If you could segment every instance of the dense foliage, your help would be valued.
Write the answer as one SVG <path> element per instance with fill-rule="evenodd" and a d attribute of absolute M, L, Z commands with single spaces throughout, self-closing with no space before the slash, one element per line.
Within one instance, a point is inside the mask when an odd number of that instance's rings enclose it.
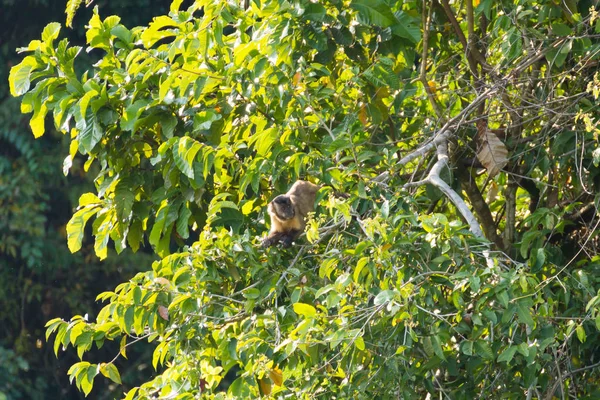
<path fill-rule="evenodd" d="M 84 174 L 82 158 L 77 157 L 68 177 L 64 176 L 61 168 L 69 145 L 67 137 L 51 128 L 43 138 L 36 140 L 31 134 L 27 115 L 19 113 L 20 99 L 10 97 L 8 79 L 10 68 L 19 63 L 23 57 L 14 50 L 31 39 L 36 38 L 48 21 L 64 19 L 65 2 L 61 0 L 0 0 L 0 90 L 0 303 L 3 311 L 0 315 L 0 399 L 44 400 L 49 398 L 74 399 L 83 398 L 83 394 L 69 384 L 66 373 L 70 365 L 78 360 L 75 353 L 64 353 L 57 359 L 50 344 L 44 343 L 45 322 L 56 316 L 69 317 L 74 314 L 89 312 L 95 314 L 101 307 L 92 294 L 112 288 L 124 279 L 128 279 L 154 259 L 147 250 L 100 262 L 93 252 L 93 241 L 88 237 L 79 253 L 71 254 L 66 245 L 66 224 L 76 206 L 80 195 L 93 189 L 93 174 Z M 102 0 L 96 2 L 106 11 L 122 13 L 127 24 L 145 24 L 158 12 L 167 12 L 170 1 L 152 1 L 155 10 L 148 8 L 149 0 L 110 2 Z M 137 346 L 134 354 L 141 355 L 123 369 L 124 382 L 137 382 L 152 374 L 151 355 L 143 346 Z M 63 32 L 70 40 L 85 42 L 84 12 L 76 17 L 77 28 Z M 108 382 L 99 382 L 97 391 L 104 393 L 96 398 L 113 398 Z M 106 346 L 95 354 L 100 360 L 108 357 L 119 347 L 117 342 L 114 347 Z M 96 56 L 92 53 L 78 58 L 78 65 L 87 66 Z"/>
<path fill-rule="evenodd" d="M 156 377 L 128 391 L 126 398 L 251 398 L 270 395 L 298 398 L 423 398 L 427 393 L 447 398 L 502 397 L 511 398 L 593 397 L 598 394 L 597 343 L 600 326 L 597 242 L 598 129 L 596 120 L 600 82 L 595 72 L 600 52 L 598 15 L 589 1 L 422 1 L 364 0 L 311 2 L 307 0 L 197 1 L 185 8 L 175 0 L 168 15 L 157 16 L 147 27 L 128 28 L 117 16 L 104 16 L 96 9 L 86 28 L 87 50 L 102 51 L 102 58 L 83 74 L 76 73 L 73 62 L 84 50 L 60 38 L 61 26 L 53 22 L 25 48 L 25 59 L 11 70 L 11 94 L 23 95 L 21 111 L 33 114 L 30 124 L 35 137 L 44 136 L 47 116 L 71 140 L 63 171 L 68 172 L 78 154 L 86 157 L 84 169 L 95 172 L 96 191 L 80 196 L 79 207 L 66 227 L 70 251 L 81 249 L 86 225 L 91 227 L 96 255 L 103 260 L 113 245 L 117 253 L 149 243 L 162 260 L 98 298 L 108 303 L 94 318 L 52 319 L 47 326 L 56 350 L 73 345 L 81 360 L 69 369 L 70 378 L 87 395 L 99 374 L 121 384 L 116 360 L 127 355 L 130 345 L 143 340 L 153 343 Z M 261 249 L 266 203 L 300 177 L 325 185 L 304 237 L 291 249 Z M 98 364 L 83 359 L 108 341 L 120 343 L 120 352 Z M 335 196 L 334 191 L 350 194 L 348 199 Z"/>

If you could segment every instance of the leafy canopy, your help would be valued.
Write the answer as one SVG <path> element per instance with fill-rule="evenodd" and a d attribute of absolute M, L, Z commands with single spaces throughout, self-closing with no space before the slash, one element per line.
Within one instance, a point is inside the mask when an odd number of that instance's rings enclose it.
<path fill-rule="evenodd" d="M 84 193 L 67 228 L 69 250 L 80 250 L 90 221 L 98 257 L 106 259 L 109 247 L 138 250 L 147 243 L 160 258 L 150 269 L 97 298 L 108 302 L 92 323 L 79 316 L 48 322 L 48 337 L 54 333 L 54 350 L 73 345 L 82 361 L 72 365 L 68 375 L 87 396 L 98 373 L 121 384 L 115 360 L 95 365 L 83 360 L 84 354 L 108 341 L 120 341 L 121 356 L 139 339 L 156 343 L 152 363 L 161 373 L 127 392 L 126 398 L 243 398 L 289 396 L 296 398 L 422 398 L 427 394 L 466 399 L 487 395 L 513 398 L 570 391 L 577 396 L 594 392 L 598 378 L 593 369 L 595 342 L 600 328 L 596 253 L 585 212 L 595 210 L 598 173 L 597 128 L 594 116 L 600 86 L 591 67 L 598 61 L 597 15 L 582 2 L 502 1 L 433 2 L 366 0 L 312 2 L 307 0 L 196 1 L 184 11 L 175 0 L 168 15 L 157 16 L 147 27 L 125 28 L 117 15 L 102 18 L 96 8 L 87 27 L 87 50 L 99 54 L 99 62 L 78 76 L 73 65 L 82 48 L 59 39 L 61 25 L 53 23 L 23 50 L 29 54 L 10 73 L 12 95 L 22 95 L 22 112 L 33 113 L 30 126 L 36 138 L 44 134 L 46 117 L 51 114 L 55 127 L 71 137 L 70 152 L 63 165 L 66 175 L 75 157 L 84 157 L 86 170 L 95 173 L 96 193 Z M 320 190 L 318 211 L 309 221 L 305 239 L 290 250 L 258 248 L 268 201 L 301 177 L 327 186 Z M 589 260 L 567 243 L 567 239 L 584 245 Z M 351 195 L 348 199 L 336 197 L 331 188 Z M 69 4 L 69 22 L 79 2 Z"/>

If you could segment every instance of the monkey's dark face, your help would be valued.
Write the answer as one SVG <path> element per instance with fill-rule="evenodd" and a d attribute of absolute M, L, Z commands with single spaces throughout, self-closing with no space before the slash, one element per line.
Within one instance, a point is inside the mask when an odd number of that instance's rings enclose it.
<path fill-rule="evenodd" d="M 292 203 L 290 197 L 283 195 L 278 195 L 272 202 L 273 207 L 277 217 L 283 220 L 288 220 L 294 218 L 295 216 L 294 208 Z"/>

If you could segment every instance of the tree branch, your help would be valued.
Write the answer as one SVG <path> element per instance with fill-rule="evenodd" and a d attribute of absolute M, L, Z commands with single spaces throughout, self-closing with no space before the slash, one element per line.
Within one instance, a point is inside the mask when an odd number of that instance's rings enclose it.
<path fill-rule="evenodd" d="M 477 74 L 477 68 L 476 61 L 479 63 L 484 71 L 488 72 L 493 69 L 487 64 L 485 59 L 481 53 L 475 47 L 470 45 L 472 38 L 469 38 L 469 43 L 467 40 L 449 4 L 448 0 L 441 0 L 442 6 L 448 19 L 451 23 L 457 36 L 463 47 L 466 54 L 466 57 L 471 71 L 476 78 Z M 471 3 L 471 0 L 468 0 L 467 3 Z"/>
<path fill-rule="evenodd" d="M 552 399 L 555 392 L 559 385 L 563 383 L 565 379 L 577 373 L 582 372 L 586 370 L 592 369 L 600 366 L 600 362 L 597 362 L 597 363 L 577 369 L 571 371 L 563 375 L 562 378 L 558 379 L 557 380 L 554 384 L 550 390 L 546 395 L 546 400 L 550 400 Z"/>
<path fill-rule="evenodd" d="M 410 153 L 397 162 L 396 165 L 398 167 L 404 166 L 411 161 L 428 153 L 437 146 L 442 143 L 446 141 L 450 136 L 450 131 L 438 131 L 438 132 L 431 141 L 423 145 L 414 151 Z M 380 174 L 376 177 L 371 180 L 374 182 L 386 182 L 389 178 L 389 172 L 387 171 Z"/>
<path fill-rule="evenodd" d="M 504 233 L 503 238 L 503 243 L 505 252 L 509 252 L 511 247 L 514 242 L 515 235 L 516 215 L 516 198 L 517 184 L 514 180 L 509 177 L 509 182 L 507 187 L 505 191 L 505 201 L 506 217 Z"/>
<path fill-rule="evenodd" d="M 467 222 L 472 233 L 479 237 L 483 238 L 485 237 L 480 227 L 478 222 L 463 199 L 440 177 L 441 169 L 449 167 L 448 160 L 447 142 L 443 142 L 438 145 L 437 150 L 438 160 L 430 172 L 425 181 L 435 186 L 443 192 L 452 202 Z"/>
<path fill-rule="evenodd" d="M 420 79 L 424 87 L 428 97 L 428 99 L 434 111 L 438 118 L 443 118 L 441 108 L 436 99 L 434 94 L 429 85 L 426 74 L 428 51 L 428 45 L 430 26 L 431 16 L 433 7 L 429 7 L 428 13 L 425 12 L 427 3 L 427 0 L 423 0 L 422 5 L 423 3 L 422 23 L 423 27 L 423 37 L 422 41 L 423 45 L 420 73 Z"/>
<path fill-rule="evenodd" d="M 467 169 L 457 167 L 456 172 L 459 178 L 462 187 L 465 191 L 468 197 L 470 202 L 478 217 L 484 232 L 486 238 L 495 244 L 498 249 L 505 250 L 505 247 L 499 235 L 498 235 L 495 222 L 488 206 L 471 174 Z"/>
<path fill-rule="evenodd" d="M 445 123 L 443 127 L 439 129 L 437 133 L 433 135 L 433 139 L 407 155 L 397 162 L 396 166 L 401 167 L 418 157 L 423 156 L 441 143 L 445 143 L 451 134 L 450 129 L 457 125 L 457 122 L 463 119 L 476 108 L 480 104 L 497 92 L 499 83 L 487 89 L 476 98 L 456 116 Z M 381 183 L 385 183 L 390 177 L 390 173 L 386 171 L 371 179 L 372 182 Z"/>

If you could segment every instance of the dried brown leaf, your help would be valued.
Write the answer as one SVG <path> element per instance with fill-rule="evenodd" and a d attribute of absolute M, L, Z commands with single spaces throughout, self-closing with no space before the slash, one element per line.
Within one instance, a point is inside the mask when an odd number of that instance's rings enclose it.
<path fill-rule="evenodd" d="M 505 167 L 508 162 L 508 150 L 502 141 L 498 137 L 496 134 L 489 130 L 486 130 L 483 135 L 478 135 L 480 146 L 477 155 L 478 159 L 487 170 L 490 177 L 494 177 L 496 175 Z"/>
<path fill-rule="evenodd" d="M 167 307 L 160 305 L 158 308 L 158 313 L 161 318 L 167 321 L 169 320 L 169 316 Z"/>

